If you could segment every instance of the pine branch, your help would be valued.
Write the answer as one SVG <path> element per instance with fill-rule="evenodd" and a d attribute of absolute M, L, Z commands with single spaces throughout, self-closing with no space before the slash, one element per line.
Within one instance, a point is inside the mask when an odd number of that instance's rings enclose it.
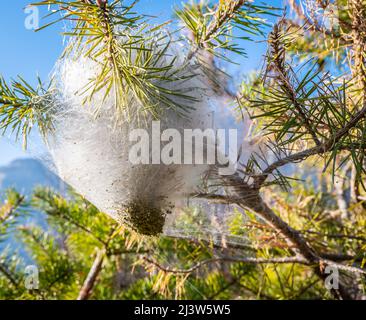
<path fill-rule="evenodd" d="M 250 34 L 263 35 L 262 27 L 266 26 L 264 16 L 274 15 L 278 9 L 268 5 L 255 5 L 252 0 L 229 0 L 227 1 L 221 1 L 215 6 L 201 2 L 197 5 L 194 1 L 192 4 L 185 4 L 183 9 L 176 10 L 177 15 L 185 25 L 187 29 L 191 31 L 193 39 L 193 46 L 187 56 L 187 60 L 191 60 L 198 53 L 203 49 L 213 55 L 229 62 L 233 62 L 219 50 L 223 51 L 232 52 L 241 55 L 245 55 L 245 51 L 232 41 L 235 39 L 243 39 L 250 40 L 249 36 L 237 36 L 234 31 L 243 32 Z"/>
<path fill-rule="evenodd" d="M 353 46 L 352 60 L 353 62 L 351 66 L 353 74 L 355 79 L 358 83 L 362 93 L 362 100 L 365 105 L 366 103 L 366 60 L 365 56 L 366 48 L 366 23 L 365 21 L 366 17 L 365 0 L 349 0 L 350 6 L 350 11 L 352 22 L 352 48 Z"/>
<path fill-rule="evenodd" d="M 326 265 L 332 266 L 340 270 L 346 271 L 351 273 L 362 274 L 366 274 L 366 270 L 357 267 L 349 266 L 334 262 L 334 261 L 327 260 L 323 259 L 325 260 L 321 260 L 321 264 L 322 263 Z"/>
<path fill-rule="evenodd" d="M 173 109 L 180 113 L 184 113 L 191 108 L 190 104 L 198 100 L 185 91 L 179 89 L 179 83 L 193 76 L 176 67 L 176 59 L 169 56 L 168 51 L 171 44 L 171 40 L 167 32 L 160 31 L 167 23 L 151 27 L 147 24 L 145 15 L 136 15 L 132 11 L 137 1 L 128 6 L 121 5 L 119 1 L 100 1 L 96 3 L 89 1 L 46 0 L 32 5 L 36 6 L 55 5 L 60 8 L 55 12 L 65 13 L 61 18 L 43 26 L 40 30 L 56 23 L 61 20 L 72 21 L 73 24 L 70 31 L 63 34 L 73 38 L 63 56 L 72 55 L 77 58 L 84 56 L 95 62 L 100 68 L 97 75 L 78 93 L 86 96 L 84 103 L 90 102 L 97 92 L 102 92 L 104 99 L 113 94 L 117 111 L 124 113 L 131 119 L 134 115 L 131 108 L 131 98 L 141 104 L 137 116 L 144 114 L 159 118 L 166 109 Z"/>
<path fill-rule="evenodd" d="M 75 227 L 81 231 L 91 236 L 102 244 L 105 245 L 108 243 L 102 239 L 98 236 L 91 230 L 88 227 L 81 224 L 76 221 L 71 217 L 67 215 L 61 213 L 60 218 L 63 219 L 68 222 L 73 226 Z M 51 214 L 49 211 L 47 212 L 50 214 Z"/>
<path fill-rule="evenodd" d="M 237 277 L 235 277 L 225 285 L 218 290 L 210 296 L 206 298 L 208 299 L 206 300 L 213 300 L 222 293 L 224 292 L 233 286 L 238 284 L 240 281 L 241 280 Z"/>
<path fill-rule="evenodd" d="M 0 208 L 0 244 L 4 239 L 7 235 L 14 230 L 13 228 L 19 221 L 18 217 L 24 214 L 22 208 L 25 204 L 25 197 L 19 194 L 13 190 L 8 190 L 6 193 L 6 201 Z"/>
<path fill-rule="evenodd" d="M 158 268 L 158 269 L 167 273 L 180 274 L 190 274 L 195 271 L 205 266 L 216 263 L 221 263 L 225 262 L 230 263 L 239 263 L 259 265 L 260 264 L 290 264 L 294 263 L 307 264 L 306 260 L 300 257 L 294 257 L 272 258 L 267 259 L 257 258 L 250 258 L 222 257 L 205 260 L 200 262 L 189 268 L 185 269 L 176 269 L 161 265 L 161 264 L 154 260 L 145 256 L 142 259 L 142 260 Z"/>
<path fill-rule="evenodd" d="M 4 264 L 0 263 L 0 272 L 4 274 L 4 275 L 15 288 L 18 288 L 19 284 L 15 277 L 13 275 Z"/>
<path fill-rule="evenodd" d="M 348 134 L 351 129 L 357 125 L 359 121 L 363 120 L 366 116 L 366 105 L 362 109 L 355 113 L 344 127 L 339 129 L 334 135 L 324 142 L 317 146 L 294 154 L 276 161 L 266 168 L 262 172 L 259 176 L 255 178 L 255 184 L 256 188 L 260 188 L 268 177 L 272 173 L 279 168 L 289 163 L 294 163 L 307 158 L 314 155 L 321 155 L 325 153 L 330 152 L 334 150 L 334 148 L 346 150 L 352 148 L 352 146 L 343 146 L 343 148 L 339 148 L 337 144 L 342 138 Z M 365 146 L 360 146 L 363 148 Z"/>
<path fill-rule="evenodd" d="M 293 250 L 297 257 L 302 257 L 306 263 L 312 267 L 314 271 L 321 279 L 325 280 L 327 276 L 324 272 L 324 263 L 330 263 L 330 261 L 326 261 L 313 249 L 300 232 L 294 229 L 278 216 L 263 200 L 259 193 L 259 189 L 251 187 L 241 178 L 237 175 L 221 177 L 229 193 L 231 198 L 242 199 L 235 202 L 238 206 L 246 210 L 250 210 L 262 219 L 275 230 L 284 237 L 289 246 Z M 353 297 L 341 283 L 339 289 L 339 290 L 332 289 L 331 291 L 334 296 L 339 299 L 350 299 Z"/>
<path fill-rule="evenodd" d="M 320 253 L 321 258 L 335 262 L 339 262 L 352 261 L 362 262 L 362 258 L 356 256 L 344 254 L 332 253 Z"/>
<path fill-rule="evenodd" d="M 366 243 L 366 237 L 349 235 L 345 234 L 335 234 L 323 233 L 310 230 L 306 230 L 305 232 L 307 233 L 314 234 L 324 237 L 328 238 L 341 239 L 348 239 L 352 240 L 361 241 Z"/>
<path fill-rule="evenodd" d="M 204 239 L 197 239 L 197 238 L 175 233 L 170 232 L 164 235 L 170 239 L 174 239 L 186 241 L 198 246 L 206 246 L 211 247 L 215 249 L 224 250 L 230 249 L 231 250 L 237 250 L 255 252 L 256 248 L 252 246 L 239 243 L 227 243 L 223 244 L 217 243 L 216 242 Z M 206 200 L 211 201 L 209 197 L 208 199 Z"/>
<path fill-rule="evenodd" d="M 13 80 L 9 86 L 5 81 L 4 78 L 0 77 L 0 130 L 3 136 L 6 132 L 15 133 L 16 141 L 22 135 L 24 149 L 27 149 L 27 138 L 33 128 L 37 126 L 43 138 L 49 132 L 53 130 L 53 118 L 52 114 L 54 105 L 50 87 L 44 88 L 38 77 L 38 85 L 35 89 L 21 77 L 17 80 Z"/>
<path fill-rule="evenodd" d="M 79 293 L 77 300 L 88 300 L 91 294 L 97 280 L 98 275 L 99 275 L 102 270 L 102 268 L 103 262 L 105 258 L 105 250 L 99 250 L 98 248 L 97 253 L 92 266 L 89 272 Z"/>
<path fill-rule="evenodd" d="M 80 222 L 71 214 L 69 210 L 63 210 L 59 205 L 60 201 L 55 203 L 55 197 L 50 193 L 41 189 L 36 190 L 33 196 L 34 204 L 35 205 L 46 212 L 50 216 L 59 219 L 61 224 L 70 223 L 70 225 L 92 237 L 99 242 L 104 246 L 106 246 L 108 242 L 104 240 L 93 232 L 88 225 L 86 225 Z M 50 207 L 45 207 L 41 202 L 45 202 Z M 61 200 L 65 200 L 60 197 L 59 198 Z"/>
<path fill-rule="evenodd" d="M 285 59 L 285 49 L 282 43 L 283 34 L 284 32 L 283 27 L 284 23 L 281 21 L 275 25 L 270 35 L 269 39 L 269 43 L 271 47 L 270 55 L 268 58 L 270 62 L 268 67 L 271 68 L 272 66 L 276 73 L 277 78 L 276 80 L 292 103 L 299 118 L 302 123 L 307 131 L 312 137 L 316 145 L 320 145 L 321 143 L 315 131 L 310 122 L 311 121 L 306 113 L 307 108 L 301 103 L 297 97 L 297 93 L 295 88 L 291 85 L 291 81 L 288 72 L 285 67 L 286 63 Z"/>
<path fill-rule="evenodd" d="M 19 196 L 21 197 L 18 197 L 15 203 L 4 211 L 1 215 L 0 217 L 0 221 L 3 223 L 12 216 L 15 211 L 24 203 L 25 197 L 23 196 Z M 1 210 L 0 211 L 1 213 Z"/>
<path fill-rule="evenodd" d="M 210 201 L 211 202 L 221 204 L 227 204 L 235 202 L 235 199 L 231 198 L 229 198 L 225 195 L 214 194 L 198 193 L 194 193 L 190 195 L 194 198 L 202 198 Z"/>
<path fill-rule="evenodd" d="M 276 298 L 264 293 L 260 290 L 259 289 L 257 290 L 253 289 L 246 285 L 242 283 L 239 283 L 239 286 L 245 290 L 250 292 L 250 293 L 254 294 L 255 297 L 263 298 L 267 300 L 276 300 Z"/>
<path fill-rule="evenodd" d="M 110 252 L 109 246 L 114 237 L 118 235 L 118 227 L 112 228 L 109 232 L 108 240 L 102 249 L 97 248 L 96 256 L 87 276 L 79 293 L 77 300 L 87 300 L 89 299 L 93 289 L 96 285 L 97 279 L 102 270 L 104 260 Z"/>
<path fill-rule="evenodd" d="M 237 0 L 235 1 L 231 0 L 223 7 L 219 6 L 215 14 L 215 18 L 211 22 L 208 27 L 205 35 L 202 40 L 203 43 L 212 40 L 222 27 L 226 23 L 235 17 L 241 7 L 245 4 L 254 1 L 250 0 Z"/>

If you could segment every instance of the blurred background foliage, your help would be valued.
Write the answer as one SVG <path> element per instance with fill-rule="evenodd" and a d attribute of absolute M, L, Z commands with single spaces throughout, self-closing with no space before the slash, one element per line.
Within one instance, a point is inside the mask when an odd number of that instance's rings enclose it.
<path fill-rule="evenodd" d="M 103 252 L 101 266 L 83 299 L 278 299 L 322 299 L 331 297 L 321 281 L 309 266 L 293 263 L 248 263 L 248 257 L 259 259 L 288 256 L 289 250 L 284 240 L 264 223 L 248 213 L 244 221 L 241 211 L 234 214 L 229 224 L 230 232 L 223 235 L 220 242 L 202 232 L 206 237 L 162 237 L 156 238 L 142 237 L 125 229 L 99 211 L 84 199 L 74 194 L 66 198 L 47 189 L 37 189 L 31 199 L 25 199 L 15 191 L 9 191 L 5 202 L 1 209 L 2 228 L 1 237 L 3 241 L 9 233 L 15 234 L 22 247 L 26 249 L 27 255 L 21 255 L 10 248 L 2 252 L 0 260 L 0 299 L 74 299 L 78 297 L 93 266 Z M 366 219 L 362 205 L 355 205 L 349 209 L 351 218 L 341 218 L 333 190 L 327 189 L 327 175 L 322 175 L 322 186 L 314 186 L 309 180 L 307 184 L 294 183 L 290 194 L 275 190 L 270 193 L 277 214 L 297 229 L 303 231 L 308 239 L 318 251 L 325 253 L 337 252 L 340 257 L 365 262 Z M 30 208 L 42 212 L 49 226 L 45 229 L 35 225 L 21 225 L 16 222 L 29 213 Z M 25 286 L 27 265 L 39 266 L 39 290 L 28 290 Z M 181 215 L 177 224 L 187 224 L 192 228 L 202 229 L 198 209 L 195 214 Z M 233 236 L 246 236 L 246 245 L 234 245 L 224 239 Z"/>

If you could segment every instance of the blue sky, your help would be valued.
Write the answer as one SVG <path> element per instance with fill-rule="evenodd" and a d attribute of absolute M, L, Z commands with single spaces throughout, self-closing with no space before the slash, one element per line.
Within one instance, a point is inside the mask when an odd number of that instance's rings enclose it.
<path fill-rule="evenodd" d="M 0 38 L 2 42 L 0 53 L 0 73 L 7 79 L 14 78 L 19 74 L 32 84 L 38 73 L 43 80 L 47 80 L 49 74 L 55 62 L 62 51 L 63 45 L 63 38 L 59 35 L 62 30 L 62 25 L 57 25 L 37 33 L 31 30 L 25 29 L 25 20 L 27 16 L 24 9 L 32 0 L 16 0 L 7 2 L 6 8 L 0 9 L 0 20 L 2 24 L 2 28 L 0 28 Z M 169 19 L 172 14 L 172 6 L 181 4 L 181 0 L 141 0 L 138 6 L 138 10 L 142 13 L 161 17 L 161 19 Z M 245 73 L 260 67 L 262 56 L 265 50 L 265 44 L 258 42 L 245 42 L 244 45 L 248 54 L 248 58 L 244 60 L 240 60 L 241 65 L 237 70 L 238 73 Z M 16 158 L 30 156 L 23 152 L 20 143 L 16 143 L 7 137 L 0 137 L 0 165 L 3 165 Z M 283 1 L 277 0 L 270 1 L 272 5 L 277 6 Z M 47 12 L 41 10 L 40 16 L 43 16 Z"/>

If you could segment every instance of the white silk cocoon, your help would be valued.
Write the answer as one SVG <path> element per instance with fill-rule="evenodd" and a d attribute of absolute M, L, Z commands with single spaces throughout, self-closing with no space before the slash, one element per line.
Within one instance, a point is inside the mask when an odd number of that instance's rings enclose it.
<path fill-rule="evenodd" d="M 124 224 L 128 207 L 135 203 L 158 210 L 164 216 L 199 188 L 203 177 L 209 168 L 207 164 L 196 165 L 182 164 L 132 164 L 129 160 L 129 150 L 137 142 L 129 142 L 130 131 L 137 128 L 146 129 L 150 134 L 153 117 L 145 115 L 143 122 L 137 114 L 142 107 L 136 99 L 129 99 L 130 103 L 125 109 L 130 111 L 120 113 L 117 122 L 115 101 L 113 91 L 104 99 L 105 91 L 102 90 L 92 96 L 91 102 L 85 103 L 84 98 L 90 95 L 90 91 L 82 93 L 90 80 L 96 77 L 100 71 L 100 66 L 93 60 L 81 57 L 77 59 L 65 58 L 58 62 L 55 69 L 54 84 L 57 92 L 55 116 L 55 130 L 46 138 L 52 161 L 60 177 L 99 209 Z M 203 129 L 220 127 L 220 112 L 217 108 L 215 95 L 206 83 L 203 73 L 195 66 L 189 65 L 181 71 L 184 75 L 197 75 L 186 80 L 172 83 L 170 89 L 179 86 L 179 90 L 197 99 L 197 102 L 189 101 L 191 109 L 184 118 L 174 110 L 167 110 L 160 116 L 161 131 L 168 128 L 175 128 L 183 135 L 183 129 Z M 142 233 L 153 234 L 156 231 L 145 231 L 130 222 L 129 226 Z M 181 68 L 184 57 L 175 61 L 176 68 Z M 141 205 L 139 205 L 132 210 L 141 210 Z M 162 227 L 161 222 L 156 233 L 160 232 Z M 172 96 L 179 102 L 180 97 Z M 151 219 L 147 219 L 147 223 L 152 224 Z M 152 213 L 148 210 L 143 215 Z M 227 113 L 224 120 L 227 124 Z M 235 123 L 234 117 L 230 123 Z M 185 100 L 181 104 L 188 104 Z M 97 107 L 99 112 L 95 114 Z M 178 52 L 179 48 L 173 49 Z M 138 219 L 142 219 L 141 214 Z"/>

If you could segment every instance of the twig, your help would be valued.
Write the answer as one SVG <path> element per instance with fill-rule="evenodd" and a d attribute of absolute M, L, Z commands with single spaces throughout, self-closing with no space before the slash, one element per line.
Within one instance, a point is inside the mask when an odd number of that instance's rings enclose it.
<path fill-rule="evenodd" d="M 350 261 L 352 260 L 357 261 L 362 261 L 362 258 L 351 255 L 344 254 L 330 253 L 323 252 L 319 253 L 319 255 L 320 257 L 325 259 L 337 262 Z"/>
<path fill-rule="evenodd" d="M 311 136 L 315 143 L 318 147 L 321 143 L 317 136 L 316 132 L 311 125 L 310 120 L 306 114 L 306 107 L 301 103 L 297 97 L 297 94 L 291 83 L 290 77 L 288 72 L 285 67 L 285 51 L 281 39 L 283 36 L 283 27 L 284 23 L 282 18 L 282 20 L 274 26 L 273 30 L 270 35 L 269 41 L 271 50 L 271 57 L 269 57 L 270 62 L 268 67 L 272 67 L 276 70 L 278 79 L 284 92 L 291 101 L 295 109 L 298 116 L 302 122 L 308 132 Z"/>
<path fill-rule="evenodd" d="M 93 288 L 95 284 L 97 278 L 99 274 L 102 269 L 102 265 L 105 257 L 105 251 L 104 249 L 98 250 L 95 259 L 86 279 L 85 280 L 83 285 L 79 293 L 77 300 L 88 300 L 91 294 Z"/>
<path fill-rule="evenodd" d="M 224 257 L 209 259 L 200 262 L 196 264 L 190 268 L 184 269 L 176 269 L 164 266 L 152 259 L 147 257 L 143 257 L 142 259 L 147 262 L 155 266 L 159 269 L 163 271 L 168 273 L 181 274 L 189 274 L 199 269 L 204 266 L 215 263 L 220 262 L 236 263 L 257 264 L 283 264 L 294 263 L 307 264 L 307 261 L 301 257 L 293 257 L 271 258 L 267 259 L 246 257 L 248 258 Z"/>
<path fill-rule="evenodd" d="M 16 288 L 18 287 L 18 283 L 16 279 L 13 276 L 6 266 L 0 263 L 0 272 L 4 274 L 5 276 L 14 287 Z"/>
<path fill-rule="evenodd" d="M 366 104 L 362 109 L 355 113 L 353 116 L 345 126 L 337 131 L 335 134 L 323 143 L 319 145 L 309 149 L 290 155 L 284 158 L 280 159 L 276 161 L 270 165 L 259 175 L 255 178 L 255 185 L 258 189 L 262 186 L 270 174 L 279 168 L 289 163 L 293 163 L 307 158 L 314 155 L 320 155 L 331 151 L 336 143 L 342 138 L 362 119 L 366 116 Z"/>
<path fill-rule="evenodd" d="M 240 9 L 244 4 L 248 2 L 252 2 L 252 0 L 237 0 L 233 1 L 231 0 L 226 10 L 222 14 L 218 8 L 215 14 L 215 17 L 208 26 L 207 31 L 202 39 L 200 44 L 188 53 L 187 60 L 191 60 L 199 51 L 200 47 L 204 47 L 207 42 L 210 41 L 223 25 L 232 18 L 236 11 Z"/>
<path fill-rule="evenodd" d="M 190 237 L 185 235 L 167 234 L 166 235 L 166 236 L 172 239 L 184 240 L 193 243 L 197 245 L 204 245 L 218 249 L 222 250 L 227 249 L 240 250 L 251 251 L 253 252 L 257 250 L 253 247 L 248 245 L 237 243 L 225 243 L 225 245 L 216 243 L 216 242 L 204 239 L 199 239 Z"/>
<path fill-rule="evenodd" d="M 22 204 L 24 202 L 25 198 L 24 196 L 20 196 L 17 200 L 15 204 L 8 209 L 1 217 L 0 215 L 0 221 L 3 222 L 7 220 Z"/>
<path fill-rule="evenodd" d="M 252 2 L 253 1 L 245 0 L 238 0 L 236 1 L 230 1 L 226 10 L 221 14 L 218 11 L 216 14 L 216 19 L 213 20 L 208 27 L 204 38 L 203 39 L 204 43 L 210 40 L 226 22 L 231 20 L 236 11 L 240 9 L 244 4 L 248 2 Z"/>
<path fill-rule="evenodd" d="M 93 288 L 94 288 L 98 276 L 102 270 L 103 261 L 109 252 L 109 245 L 114 236 L 117 234 L 118 228 L 119 227 L 110 229 L 110 234 L 107 241 L 102 249 L 97 248 L 97 253 L 92 266 L 89 272 L 79 293 L 77 300 L 87 300 L 90 296 Z"/>
<path fill-rule="evenodd" d="M 362 241 L 366 242 L 366 238 L 364 237 L 350 235 L 338 234 L 330 234 L 322 233 L 314 231 L 309 230 L 305 230 L 305 232 L 318 235 L 325 237 L 338 239 L 343 238 L 351 239 L 353 240 Z"/>
<path fill-rule="evenodd" d="M 332 266 L 340 270 L 349 271 L 347 272 L 357 273 L 366 274 L 366 270 L 357 267 L 351 266 L 349 266 L 334 262 L 335 261 L 326 260 L 322 260 L 321 262 L 327 265 Z"/>

